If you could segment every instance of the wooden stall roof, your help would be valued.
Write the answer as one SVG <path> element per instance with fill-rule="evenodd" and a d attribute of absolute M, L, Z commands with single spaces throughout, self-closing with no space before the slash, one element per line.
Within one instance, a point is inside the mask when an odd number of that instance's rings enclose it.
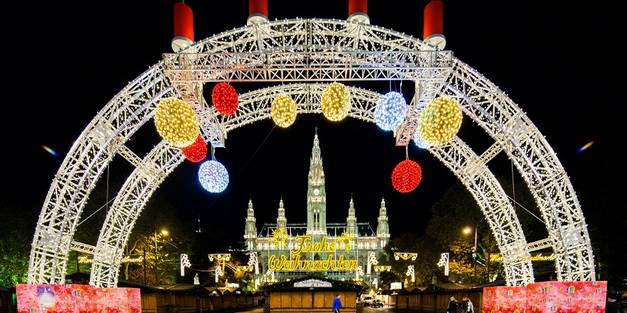
<path fill-rule="evenodd" d="M 263 290 L 267 292 L 278 291 L 298 291 L 309 290 L 332 291 L 353 291 L 360 293 L 364 288 L 364 286 L 347 282 L 312 276 L 308 276 L 293 280 L 267 285 L 263 287 Z"/>

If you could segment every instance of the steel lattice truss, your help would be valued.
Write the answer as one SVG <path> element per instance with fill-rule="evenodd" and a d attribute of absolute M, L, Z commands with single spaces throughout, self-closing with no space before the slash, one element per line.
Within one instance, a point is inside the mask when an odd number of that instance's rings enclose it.
<path fill-rule="evenodd" d="M 594 280 L 593 256 L 583 214 L 571 184 L 557 157 L 539 131 L 514 102 L 483 76 L 445 51 L 434 51 L 418 39 L 379 27 L 336 20 L 296 19 L 248 26 L 213 36 L 190 47 L 181 54 L 166 54 L 162 62 L 149 69 L 115 96 L 89 124 L 70 150 L 52 183 L 41 212 L 32 245 L 28 279 L 30 283 L 63 283 L 69 250 L 94 251 L 91 283 L 100 286 L 115 286 L 123 249 L 136 220 L 150 196 L 182 160 L 179 150 L 160 143 L 144 158 L 136 156 L 124 143 L 145 123 L 151 119 L 156 102 L 163 97 L 177 96 L 191 102 L 200 115 L 203 137 L 215 145 L 222 145 L 229 130 L 269 117 L 271 96 L 281 92 L 289 93 L 299 105 L 299 113 L 316 113 L 321 84 L 297 84 L 274 87 L 242 96 L 240 113 L 231 118 L 219 118 L 202 98 L 202 82 L 216 80 L 251 80 L 312 82 L 334 80 L 355 80 L 406 79 L 415 81 L 417 91 L 413 100 L 414 112 L 405 123 L 409 127 L 397 132 L 397 143 L 406 144 L 415 127 L 420 105 L 443 92 L 462 101 L 465 114 L 484 129 L 496 142 L 479 156 L 458 139 L 447 146 L 429 150 L 447 165 L 466 186 L 479 204 L 503 253 L 508 284 L 519 285 L 534 281 L 528 251 L 550 244 L 556 255 L 556 270 L 559 280 Z M 485 164 L 503 150 L 515 164 L 535 197 L 550 235 L 542 244 L 527 245 L 514 211 L 501 187 Z M 102 228 L 96 247 L 71 241 L 87 198 L 106 166 L 115 155 L 120 155 L 136 167 L 119 192 Z M 350 116 L 371 122 L 377 94 L 352 87 L 354 104 Z"/>

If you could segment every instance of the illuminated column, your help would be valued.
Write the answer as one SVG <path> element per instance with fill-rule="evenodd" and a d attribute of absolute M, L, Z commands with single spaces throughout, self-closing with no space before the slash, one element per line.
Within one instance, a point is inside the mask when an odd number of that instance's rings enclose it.
<path fill-rule="evenodd" d="M 368 254 L 367 270 L 367 274 L 370 275 L 371 273 L 371 269 L 372 265 L 377 265 L 378 263 L 378 261 L 376 257 L 376 252 L 372 251 L 369 251 Z"/>
<path fill-rule="evenodd" d="M 186 254 L 180 254 L 180 273 L 181 277 L 184 277 L 185 275 L 185 269 L 186 267 L 189 268 L 191 267 L 191 264 L 188 258 L 188 255 Z"/>
<path fill-rule="evenodd" d="M 440 260 L 438 262 L 438 267 L 444 267 L 444 272 L 445 276 L 448 276 L 449 274 L 449 253 L 442 253 L 441 256 Z"/>
<path fill-rule="evenodd" d="M 415 281 L 415 274 L 414 265 L 408 265 L 408 266 L 407 270 L 406 275 L 411 277 L 411 282 L 414 283 Z"/>
<path fill-rule="evenodd" d="M 218 265 L 217 267 L 216 265 L 215 274 L 215 283 L 217 284 L 219 282 L 219 278 L 222 274 L 222 268 Z"/>
<path fill-rule="evenodd" d="M 254 271 L 255 275 L 258 275 L 259 273 L 259 267 L 257 253 L 255 252 L 251 252 L 249 257 L 248 264 L 250 266 L 254 266 Z"/>

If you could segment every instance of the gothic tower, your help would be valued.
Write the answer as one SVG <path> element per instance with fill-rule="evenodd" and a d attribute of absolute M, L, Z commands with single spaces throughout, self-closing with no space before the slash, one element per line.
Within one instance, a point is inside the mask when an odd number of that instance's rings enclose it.
<path fill-rule="evenodd" d="M 287 220 L 285 214 L 284 203 L 281 196 L 278 210 L 277 225 L 277 229 L 282 228 L 282 229 L 286 229 L 287 224 Z"/>
<path fill-rule="evenodd" d="M 377 236 L 379 240 L 380 248 L 386 247 L 385 246 L 390 239 L 388 220 L 386 208 L 384 199 L 382 199 L 379 213 L 377 229 Z"/>
<path fill-rule="evenodd" d="M 257 237 L 256 220 L 254 214 L 252 199 L 250 199 L 248 204 L 247 215 L 246 219 L 244 238 L 246 242 L 247 247 L 248 251 L 254 249 L 254 242 Z"/>
<path fill-rule="evenodd" d="M 347 225 L 347 232 L 348 234 L 356 237 L 358 235 L 357 224 L 357 217 L 356 219 L 354 204 L 352 196 L 351 197 L 349 207 L 348 216 L 346 221 Z"/>
<path fill-rule="evenodd" d="M 316 132 L 313 145 L 308 178 L 307 205 L 307 234 L 312 235 L 321 235 L 326 234 L 326 203 L 325 180 L 320 150 L 318 137 Z"/>

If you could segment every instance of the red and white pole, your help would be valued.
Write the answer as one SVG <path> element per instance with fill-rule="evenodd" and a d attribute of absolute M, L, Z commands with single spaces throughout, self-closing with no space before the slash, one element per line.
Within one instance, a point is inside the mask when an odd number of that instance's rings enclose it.
<path fill-rule="evenodd" d="M 174 36 L 171 43 L 173 51 L 178 52 L 189 46 L 193 44 L 194 40 L 194 32 L 193 13 L 191 8 L 186 4 L 182 2 L 174 4 L 173 10 L 174 18 Z"/>
<path fill-rule="evenodd" d="M 251 25 L 252 24 L 259 24 L 268 22 L 268 0 L 249 0 L 249 16 L 247 20 L 247 24 Z"/>
<path fill-rule="evenodd" d="M 349 0 L 348 9 L 348 16 L 347 20 L 350 22 L 369 24 L 370 22 L 369 17 L 367 13 L 367 0 Z"/>
<path fill-rule="evenodd" d="M 443 49 L 446 45 L 446 41 L 445 37 L 443 33 L 443 20 L 444 6 L 442 0 L 432 0 L 424 7 L 423 40 L 430 45 L 439 49 Z"/>

